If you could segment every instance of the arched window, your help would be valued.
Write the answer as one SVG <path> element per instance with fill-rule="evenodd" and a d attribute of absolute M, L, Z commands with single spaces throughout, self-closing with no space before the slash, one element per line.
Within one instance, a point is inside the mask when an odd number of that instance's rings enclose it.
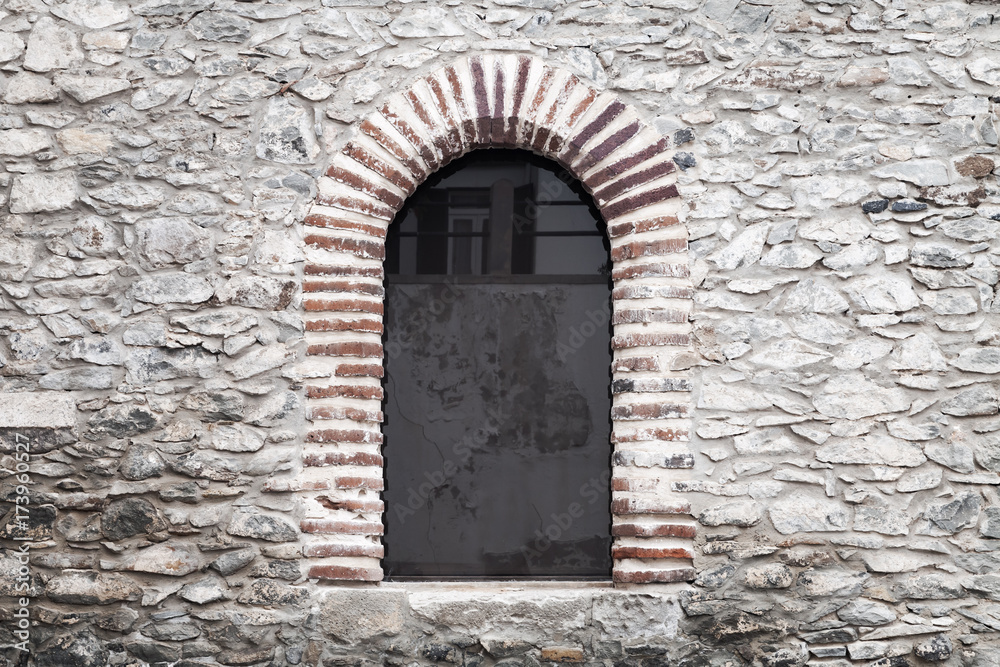
<path fill-rule="evenodd" d="M 385 573 L 388 578 L 526 577 L 531 578 L 610 579 L 611 571 L 610 461 L 611 277 L 607 235 L 597 209 L 578 183 L 554 163 L 522 150 L 476 150 L 434 174 L 411 196 L 390 227 L 386 245 L 385 410 Z"/>

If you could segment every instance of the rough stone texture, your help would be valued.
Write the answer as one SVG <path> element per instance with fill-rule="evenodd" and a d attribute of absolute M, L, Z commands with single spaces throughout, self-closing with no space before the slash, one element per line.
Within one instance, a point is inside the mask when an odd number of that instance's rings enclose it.
<path fill-rule="evenodd" d="M 541 660 L 677 667 L 938 664 L 980 667 L 1000 665 L 998 598 L 1000 349 L 996 296 L 1000 205 L 997 171 L 998 15 L 993 3 L 919 0 L 564 2 L 527 0 L 443 3 L 322 0 L 276 2 L 9 0 L 0 7 L 0 156 L 0 469 L 12 470 L 19 436 L 31 438 L 30 522 L 2 526 L 0 623 L 11 622 L 20 537 L 32 536 L 32 661 L 41 666 L 439 663 L 533 665 Z M 651 409 L 650 437 L 669 433 L 694 468 L 640 470 L 657 492 L 623 492 L 623 498 L 690 503 L 690 515 L 648 514 L 637 525 L 670 528 L 658 544 L 695 557 L 645 561 L 693 584 L 622 584 L 627 591 L 488 583 L 439 589 L 359 583 L 381 578 L 377 534 L 377 491 L 331 490 L 336 468 L 301 466 L 318 405 L 336 420 L 379 411 L 377 380 L 347 378 L 307 353 L 306 337 L 354 334 L 314 329 L 351 319 L 366 344 L 379 340 L 377 244 L 395 204 L 454 154 L 452 146 L 504 132 L 512 97 L 494 118 L 493 59 L 486 60 L 482 90 L 462 103 L 472 125 L 450 124 L 459 106 L 436 107 L 432 73 L 481 53 L 505 58 L 503 87 L 517 81 L 517 56 L 534 56 L 605 92 L 583 124 L 613 98 L 632 108 L 559 159 L 577 166 L 635 116 L 653 133 L 606 145 L 632 157 L 662 139 L 682 207 L 657 199 L 658 212 L 619 213 L 651 191 L 625 182 L 657 161 L 655 155 L 602 175 L 620 195 L 591 188 L 628 242 L 615 237 L 616 310 L 675 310 L 691 320 L 693 349 L 643 319 L 616 328 L 614 381 L 690 377 L 698 398 L 672 390 L 640 403 L 685 406 L 692 429 Z M 350 251 L 324 250 L 306 237 L 340 238 L 306 217 L 318 211 L 349 226 Z M 307 280 L 340 281 L 346 271 L 367 292 L 305 291 Z M 409 90 L 422 107 L 389 120 L 380 110 Z M 0 510 L 8 518 L 19 491 L 4 471 Z M 688 254 L 643 255 L 658 242 L 684 240 Z M 330 520 L 342 533 L 310 534 L 302 522 Z M 656 290 L 695 287 L 690 315 L 679 298 Z M 0 663 L 23 664 L 6 631 Z M 569 127 L 565 110 L 549 147 L 554 152 Z M 361 175 L 351 200 L 328 201 Z M 473 71 L 461 65 L 457 85 L 475 86 Z M 330 509 L 331 497 L 356 501 L 358 509 Z M 631 478 L 638 465 L 615 465 L 616 478 Z M 679 217 L 670 229 L 649 222 L 660 215 Z M 310 310 L 336 298 L 346 310 Z M 643 440 L 644 456 L 666 442 Z M 340 153 L 349 141 L 371 152 Z M 595 179 L 605 162 L 578 174 Z"/>

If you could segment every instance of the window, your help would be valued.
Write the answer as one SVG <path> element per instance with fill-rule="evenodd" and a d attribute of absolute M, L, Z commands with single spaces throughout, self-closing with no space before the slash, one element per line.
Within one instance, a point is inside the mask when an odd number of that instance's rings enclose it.
<path fill-rule="evenodd" d="M 410 198 L 390 227 L 386 248 L 385 557 L 383 565 L 387 577 L 610 579 L 610 266 L 607 234 L 590 197 L 554 164 L 525 151 L 492 149 L 470 153 L 435 174 Z"/>

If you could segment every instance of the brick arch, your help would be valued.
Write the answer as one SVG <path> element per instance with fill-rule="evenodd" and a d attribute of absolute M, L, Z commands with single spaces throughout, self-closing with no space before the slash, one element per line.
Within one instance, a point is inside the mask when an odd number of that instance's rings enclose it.
<path fill-rule="evenodd" d="M 385 231 L 408 196 L 434 171 L 471 150 L 496 147 L 529 149 L 562 165 L 590 191 L 606 222 L 611 240 L 614 284 L 612 486 L 614 581 L 621 584 L 683 581 L 693 578 L 691 563 L 694 526 L 687 501 L 672 490 L 673 483 L 686 480 L 694 459 L 687 448 L 690 382 L 685 371 L 670 371 L 675 359 L 688 351 L 690 288 L 684 226 L 677 220 L 682 207 L 675 182 L 671 143 L 642 121 L 638 112 L 611 92 L 593 88 L 571 73 L 528 56 L 469 56 L 414 82 L 357 125 L 354 137 L 332 160 L 304 228 L 306 259 L 303 284 L 307 350 L 306 406 L 311 427 L 305 438 L 301 468 L 293 481 L 273 480 L 267 490 L 296 493 L 302 503 L 303 552 L 311 579 L 381 581 L 383 486 L 381 447 L 383 268 Z"/>

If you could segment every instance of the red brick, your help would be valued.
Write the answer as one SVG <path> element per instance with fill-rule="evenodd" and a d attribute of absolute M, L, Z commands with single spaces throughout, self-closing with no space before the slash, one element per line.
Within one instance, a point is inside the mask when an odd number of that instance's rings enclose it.
<path fill-rule="evenodd" d="M 428 110 L 417 95 L 415 90 L 411 88 L 402 94 L 430 137 L 433 144 L 441 158 L 440 164 L 445 164 L 450 160 L 450 156 L 460 151 L 459 147 L 452 144 L 448 137 L 447 127 L 442 128 L 440 122 L 432 118 Z M 433 90 L 431 95 L 433 99 Z"/>
<path fill-rule="evenodd" d="M 661 138 L 658 142 L 635 153 L 628 155 L 608 166 L 603 168 L 592 174 L 588 175 L 582 179 L 585 186 L 592 192 L 596 191 L 605 184 L 646 161 L 670 151 L 670 143 L 668 138 Z"/>
<path fill-rule="evenodd" d="M 305 236 L 304 242 L 308 245 L 334 252 L 344 252 L 365 259 L 383 260 L 385 256 L 385 245 L 381 242 L 332 237 L 314 234 Z"/>
<path fill-rule="evenodd" d="M 357 385 L 333 385 L 324 387 L 314 386 L 310 386 L 306 387 L 306 392 L 307 398 L 324 398 L 341 397 L 363 399 L 374 399 L 381 400 L 384 396 L 383 388 L 379 386 Z"/>
<path fill-rule="evenodd" d="M 340 364 L 335 368 L 334 375 L 340 377 L 373 377 L 380 378 L 384 376 L 384 369 L 382 365 L 378 364 Z"/>
<path fill-rule="evenodd" d="M 687 239 L 664 239 L 655 241 L 633 242 L 612 248 L 611 255 L 613 261 L 619 261 L 646 256 L 658 256 L 683 252 L 687 249 Z"/>
<path fill-rule="evenodd" d="M 355 408 L 338 408 L 323 406 L 318 406 L 310 409 L 308 418 L 312 420 L 323 420 L 344 419 L 363 422 L 372 422 L 377 423 L 382 421 L 384 416 L 381 410 L 366 410 Z"/>
<path fill-rule="evenodd" d="M 628 310 L 616 310 L 612 320 L 614 324 L 629 323 L 659 323 L 663 322 L 672 323 L 683 323 L 688 321 L 688 313 L 684 311 L 672 309 L 630 309 Z"/>
<path fill-rule="evenodd" d="M 300 522 L 300 528 L 302 532 L 312 534 L 341 534 L 364 535 L 382 535 L 384 531 L 383 524 L 374 522 L 356 521 L 344 521 L 325 519 L 305 519 Z"/>
<path fill-rule="evenodd" d="M 383 324 L 377 320 L 352 320 L 327 319 L 323 320 L 310 320 L 305 322 L 305 331 L 321 332 L 338 331 L 347 331 L 363 333 L 372 333 L 381 334 L 384 330 Z"/>
<path fill-rule="evenodd" d="M 569 150 L 561 157 L 567 163 L 573 163 L 585 144 L 611 124 L 627 107 L 618 100 L 612 100 L 598 115 L 571 138 L 569 142 Z"/>
<path fill-rule="evenodd" d="M 694 456 L 688 452 L 683 453 L 657 454 L 651 459 L 653 455 L 648 452 L 628 451 L 620 450 L 613 453 L 612 462 L 614 466 L 632 466 L 636 465 L 647 466 L 651 460 L 658 467 L 670 469 L 690 469 L 694 467 Z"/>
<path fill-rule="evenodd" d="M 384 288 L 382 285 L 368 282 L 362 282 L 347 280 L 307 280 L 303 282 L 303 292 L 309 293 L 318 292 L 342 292 L 364 294 L 381 298 L 384 297 Z"/>
<path fill-rule="evenodd" d="M 361 267 L 337 265 L 338 266 L 327 266 L 308 263 L 304 267 L 304 275 L 332 276 L 345 277 L 345 276 L 356 277 L 374 278 L 380 280 L 384 279 L 384 270 L 381 266 L 377 267 Z"/>
<path fill-rule="evenodd" d="M 685 347 L 690 344 L 689 335 L 676 333 L 636 334 L 631 333 L 614 336 L 612 340 L 612 345 L 613 349 L 623 349 L 639 347 L 662 346 L 674 346 Z"/>
<path fill-rule="evenodd" d="M 624 523 L 612 525 L 612 535 L 616 537 L 666 537 L 693 538 L 697 535 L 695 525 L 673 524 L 646 524 Z"/>
<path fill-rule="evenodd" d="M 382 433 L 375 431 L 360 429 L 325 429 L 311 431 L 306 435 L 305 442 L 332 443 L 330 442 L 345 443 L 374 444 L 382 444 Z"/>
<path fill-rule="evenodd" d="M 694 568 L 684 568 L 657 570 L 625 571 L 615 568 L 613 572 L 613 582 L 618 583 L 630 583 L 634 584 L 655 583 L 670 583 L 694 580 L 697 576 Z"/>
<path fill-rule="evenodd" d="M 320 194 L 316 200 L 319 205 L 335 208 L 366 215 L 389 222 L 394 218 L 395 210 L 380 203 L 368 201 L 360 198 L 337 194 Z"/>
<path fill-rule="evenodd" d="M 401 172 L 380 158 L 372 154 L 352 141 L 344 148 L 343 153 L 360 164 L 385 178 L 409 195 L 413 193 L 417 187 L 416 183 Z"/>
<path fill-rule="evenodd" d="M 304 304 L 305 310 L 310 311 L 345 312 L 361 312 L 380 315 L 383 315 L 383 305 L 379 302 L 357 299 L 340 299 L 336 300 L 316 299 L 305 299 Z"/>
<path fill-rule="evenodd" d="M 373 183 L 356 172 L 349 171 L 337 166 L 331 166 L 326 173 L 328 177 L 381 201 L 391 207 L 397 209 L 403 205 L 404 198 L 385 188 Z"/>
<path fill-rule="evenodd" d="M 357 232 L 380 239 L 384 239 L 386 232 L 386 227 L 374 224 L 367 223 L 321 214 L 314 213 L 307 216 L 303 222 L 308 226 L 327 228 L 332 229 L 347 230 Z"/>
<path fill-rule="evenodd" d="M 631 265 L 624 267 L 615 267 L 612 272 L 612 276 L 614 280 L 638 278 L 676 277 L 681 278 L 690 277 L 690 270 L 687 264 L 673 264 L 654 263 L 648 264 Z"/>
<path fill-rule="evenodd" d="M 554 80 L 554 71 L 550 68 L 544 67 L 538 82 L 535 93 L 521 117 L 520 120 L 524 127 L 526 137 L 531 138 L 535 133 L 535 120 L 539 115 L 541 106 Z"/>
<path fill-rule="evenodd" d="M 539 153 L 544 153 L 547 149 L 553 121 L 566 103 L 572 92 L 580 83 L 579 79 L 574 75 L 570 75 L 555 97 L 551 105 L 544 115 L 536 115 L 536 129 L 531 145 L 531 149 Z"/>
<path fill-rule="evenodd" d="M 399 160 L 405 168 L 409 170 L 414 180 L 421 183 L 430 173 L 412 156 L 411 152 L 403 147 L 370 121 L 365 119 L 360 126 L 360 131 L 373 139 L 385 150 Z"/>
<path fill-rule="evenodd" d="M 638 404 L 618 405 L 612 407 L 612 419 L 625 421 L 638 420 L 681 418 L 687 416 L 687 406 L 683 405 L 659 403 L 649 403 L 645 404 Z"/>
<path fill-rule="evenodd" d="M 441 162 L 433 150 L 411 126 L 391 108 L 390 104 L 385 104 L 380 110 L 381 115 L 411 144 L 431 172 L 435 171 L 441 166 Z"/>
<path fill-rule="evenodd" d="M 345 356 L 375 358 L 381 358 L 383 354 L 383 349 L 381 343 L 374 343 L 351 341 L 347 342 L 318 344 L 308 346 L 307 351 L 307 355 L 324 356 Z"/>
<path fill-rule="evenodd" d="M 583 173 L 604 159 L 631 139 L 639 132 L 642 126 L 639 121 L 634 121 L 612 134 L 597 146 L 580 156 L 573 166 L 576 173 Z"/>
<path fill-rule="evenodd" d="M 444 75 L 449 87 L 451 96 L 456 102 L 460 117 L 462 111 L 465 107 L 464 101 L 466 97 L 461 79 L 453 65 L 444 69 Z M 473 145 L 476 139 L 475 124 L 473 120 L 461 117 L 456 120 L 462 136 L 462 140 L 463 150 L 467 149 Z"/>
<path fill-rule="evenodd" d="M 383 580 L 383 573 L 381 568 L 370 568 L 324 565 L 318 565 L 310 567 L 307 577 L 311 579 L 319 579 L 349 581 L 365 581 L 375 582 Z"/>
<path fill-rule="evenodd" d="M 654 218 L 632 222 L 622 223 L 610 226 L 608 231 L 610 238 L 617 238 L 632 233 L 641 233 L 661 229 L 679 224 L 679 219 L 675 216 L 660 216 Z"/>
<path fill-rule="evenodd" d="M 659 361 L 657 357 L 653 356 L 633 356 L 631 357 L 622 357 L 614 360 L 613 367 L 613 371 L 626 371 L 656 371 L 660 369 Z"/>
<path fill-rule="evenodd" d="M 591 107 L 598 97 L 598 91 L 587 87 L 586 93 L 582 99 L 566 118 L 563 123 L 566 127 L 568 133 L 572 132 L 577 122 Z M 568 146 L 570 154 L 575 155 L 573 144 L 568 144 L 567 138 L 559 135 L 553 135 L 548 144 L 547 150 L 551 153 L 563 152 L 564 147 Z M 564 155 L 559 158 L 560 164 L 570 164 L 573 158 Z M 583 85 L 577 79 L 576 83 Z"/>
<path fill-rule="evenodd" d="M 628 299 L 665 298 L 693 299 L 694 294 L 694 290 L 688 287 L 672 286 L 632 285 L 626 285 L 628 286 L 616 287 L 612 293 L 613 300 Z"/>
<path fill-rule="evenodd" d="M 308 544 L 303 547 L 303 556 L 307 558 L 352 557 L 384 558 L 384 546 L 377 544 L 324 543 L 317 544 Z"/>
<path fill-rule="evenodd" d="M 673 198 L 680 197 L 676 185 L 667 185 L 633 195 L 602 207 L 601 211 L 606 220 L 610 221 L 645 207 Z"/>
<path fill-rule="evenodd" d="M 623 194 L 644 186 L 653 181 L 674 172 L 676 168 L 673 160 L 665 159 L 647 168 L 628 175 L 608 184 L 594 192 L 594 198 L 601 204 L 612 200 Z"/>
<path fill-rule="evenodd" d="M 318 467 L 347 465 L 358 466 L 382 466 L 384 462 L 382 455 L 364 452 L 347 453 L 343 452 L 310 452 L 303 455 L 303 465 L 307 467 Z"/>
<path fill-rule="evenodd" d="M 686 378 L 668 377 L 661 377 L 657 378 L 645 378 L 635 379 L 631 378 L 617 379 L 612 382 L 612 390 L 614 394 L 625 393 L 654 393 L 677 392 L 689 392 L 692 388 L 690 380 Z"/>
<path fill-rule="evenodd" d="M 384 511 L 384 502 L 380 500 L 370 500 L 354 498 L 340 499 L 332 499 L 326 496 L 320 496 L 315 499 L 324 507 L 333 510 L 343 510 L 352 512 L 371 513 L 379 513 Z"/>
<path fill-rule="evenodd" d="M 655 492 L 659 484 L 659 478 L 648 478 L 616 477 L 611 479 L 611 487 L 612 491 L 621 492 Z"/>
<path fill-rule="evenodd" d="M 689 440 L 689 431 L 681 429 L 657 429 L 640 429 L 628 432 L 613 431 L 611 437 L 611 443 L 645 442 L 658 441 L 673 442 L 677 441 L 681 442 Z"/>
<path fill-rule="evenodd" d="M 686 515 L 691 513 L 691 507 L 689 502 L 679 501 L 661 501 L 656 499 L 636 498 L 614 498 L 611 504 L 611 510 L 614 515 Z"/>
<path fill-rule="evenodd" d="M 693 559 L 693 554 L 690 549 L 682 547 L 672 547 L 622 546 L 612 546 L 612 557 L 615 559 L 638 558 L 643 559 L 684 559 L 688 560 Z"/>
<path fill-rule="evenodd" d="M 334 481 L 334 486 L 338 489 L 364 489 L 380 491 L 384 489 L 384 480 L 380 477 L 376 478 L 370 477 L 346 476 L 336 477 Z"/>

